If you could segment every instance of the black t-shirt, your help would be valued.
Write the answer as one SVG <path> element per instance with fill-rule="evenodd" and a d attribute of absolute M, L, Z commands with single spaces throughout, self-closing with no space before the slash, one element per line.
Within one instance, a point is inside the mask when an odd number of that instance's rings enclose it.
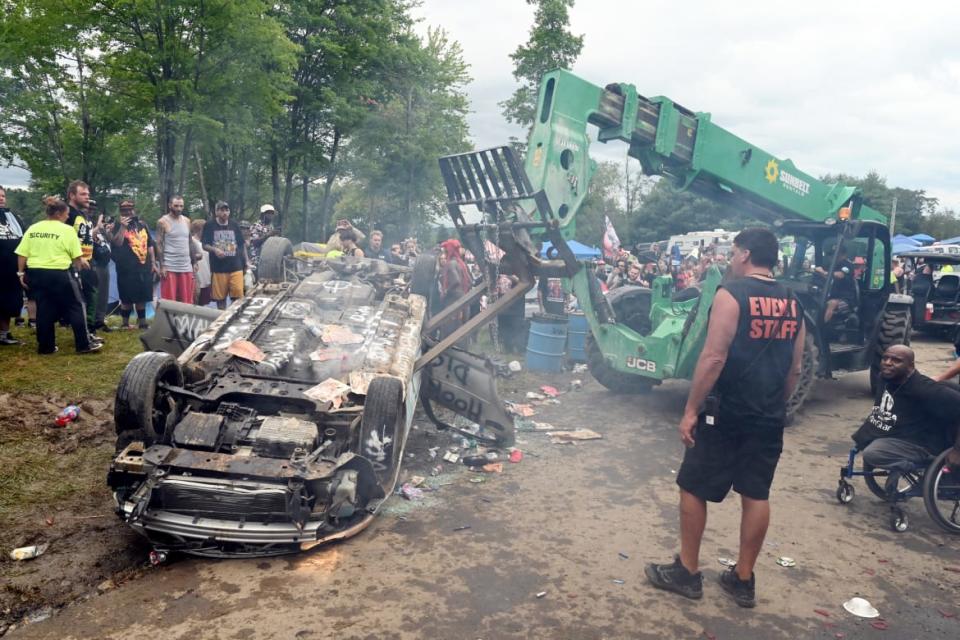
<path fill-rule="evenodd" d="M 211 251 L 209 253 L 210 268 L 212 273 L 231 273 L 243 270 L 244 266 L 244 241 L 242 231 L 238 223 L 229 219 L 226 225 L 220 225 L 213 217 L 204 226 L 202 238 L 202 244 L 211 246 L 221 249 L 225 255 L 221 258 Z"/>
<path fill-rule="evenodd" d="M 852 305 L 856 305 L 856 291 L 854 283 L 855 273 L 855 265 L 846 259 L 837 262 L 834 271 L 840 271 L 844 273 L 844 278 L 838 279 L 834 276 L 829 297 L 843 300 Z"/>
<path fill-rule="evenodd" d="M 785 419 L 786 401 L 784 396 L 786 380 L 792 362 L 794 345 L 803 320 L 802 308 L 796 298 L 780 282 L 745 276 L 721 286 L 734 297 L 739 307 L 738 328 L 729 349 L 728 356 L 715 388 L 720 398 L 720 424 L 739 426 L 745 423 L 761 427 L 782 427 Z"/>
<path fill-rule="evenodd" d="M 562 316 L 565 312 L 565 295 L 562 285 L 562 279 L 541 277 L 538 286 L 544 310 L 545 313 Z"/>
<path fill-rule="evenodd" d="M 854 440 L 861 449 L 875 439 L 889 437 L 905 440 L 924 447 L 932 454 L 937 454 L 949 445 L 956 426 L 960 420 L 960 392 L 943 383 L 939 383 L 916 371 L 902 385 L 886 382 L 878 390 L 871 413 L 853 436 Z"/>
<path fill-rule="evenodd" d="M 122 277 L 123 272 L 127 271 L 148 269 L 152 266 L 149 262 L 149 249 L 155 246 L 154 240 L 145 224 L 141 220 L 128 224 L 125 228 L 117 226 L 123 238 L 121 243 L 112 247 L 112 257 L 116 265 L 118 274 Z"/>

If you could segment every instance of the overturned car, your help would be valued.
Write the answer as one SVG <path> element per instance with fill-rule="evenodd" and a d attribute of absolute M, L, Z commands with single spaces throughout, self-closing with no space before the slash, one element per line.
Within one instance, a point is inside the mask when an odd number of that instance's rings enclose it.
<path fill-rule="evenodd" d="M 427 298 L 435 271 L 431 260 L 410 269 L 364 258 L 310 259 L 295 256 L 287 239 L 269 238 L 262 249 L 259 285 L 221 314 L 189 305 L 161 303 L 153 329 L 143 340 L 150 350 L 136 356 L 125 369 L 116 393 L 117 452 L 107 477 L 121 518 L 146 537 L 159 552 L 179 551 L 202 556 L 258 556 L 288 553 L 355 534 L 370 524 L 383 500 L 392 493 L 399 474 L 405 445 L 418 400 L 441 428 L 453 428 L 436 418 L 435 404 L 470 418 L 466 433 L 496 446 L 512 445 L 513 425 L 496 393 L 492 363 L 454 347 L 427 350 L 438 343 L 428 336 Z"/>

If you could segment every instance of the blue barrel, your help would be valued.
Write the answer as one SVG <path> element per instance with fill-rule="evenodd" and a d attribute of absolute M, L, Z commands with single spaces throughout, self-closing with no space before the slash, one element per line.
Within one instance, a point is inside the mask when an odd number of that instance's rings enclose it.
<path fill-rule="evenodd" d="M 567 357 L 574 362 L 586 362 L 585 343 L 586 337 L 590 330 L 588 321 L 582 312 L 575 312 L 568 315 L 567 350 Z"/>
<path fill-rule="evenodd" d="M 547 372 L 558 372 L 562 371 L 567 339 L 567 317 L 542 314 L 536 314 L 531 321 L 526 354 L 526 365 L 529 370 Z"/>

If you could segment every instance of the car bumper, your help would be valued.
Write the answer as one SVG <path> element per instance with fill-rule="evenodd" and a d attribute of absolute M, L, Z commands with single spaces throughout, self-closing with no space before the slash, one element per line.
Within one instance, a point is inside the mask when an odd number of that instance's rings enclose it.
<path fill-rule="evenodd" d="M 133 529 L 148 539 L 156 549 L 182 551 L 191 555 L 210 557 L 244 557 L 286 554 L 308 549 L 320 544 L 353 536 L 365 529 L 374 520 L 375 512 L 368 512 L 347 527 L 331 531 L 323 521 L 307 521 L 302 528 L 291 522 L 261 523 L 209 518 L 198 518 L 162 510 L 149 510 L 134 519 L 133 515 L 134 503 L 127 502 L 123 505 L 121 515 Z"/>

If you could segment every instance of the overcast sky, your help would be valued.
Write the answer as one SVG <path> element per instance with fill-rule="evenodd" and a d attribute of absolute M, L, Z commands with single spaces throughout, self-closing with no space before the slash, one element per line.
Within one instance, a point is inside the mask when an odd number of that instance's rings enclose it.
<path fill-rule="evenodd" d="M 844 0 L 689 2 L 654 0 L 579 0 L 571 13 L 571 31 L 585 36 L 583 51 L 573 71 L 594 83 L 631 82 L 643 96 L 665 95 L 693 111 L 710 111 L 714 122 L 779 157 L 792 159 L 799 168 L 816 176 L 831 171 L 861 176 L 874 169 L 887 178 L 888 185 L 923 189 L 960 213 L 960 3 L 953 1 L 856 1 Z M 467 90 L 472 101 L 471 130 L 477 147 L 500 145 L 519 133 L 504 122 L 498 104 L 515 89 L 509 54 L 527 38 L 534 10 L 522 0 L 425 0 L 419 13 L 428 25 L 442 25 L 462 46 L 474 80 Z M 619 145 L 603 154 L 622 158 L 626 147 Z"/>
<path fill-rule="evenodd" d="M 790 158 L 807 173 L 842 172 L 860 176 L 873 169 L 886 177 L 889 185 L 925 189 L 945 205 L 960 211 L 960 2 L 917 0 L 910 2 L 836 0 L 692 2 L 656 0 L 579 0 L 571 15 L 571 30 L 585 36 L 584 49 L 573 71 L 595 83 L 632 82 L 644 96 L 664 95 L 692 110 L 712 112 L 714 122 L 779 157 Z M 467 89 L 473 106 L 469 125 L 478 148 L 505 143 L 510 135 L 523 135 L 504 122 L 498 102 L 507 98 L 515 87 L 509 54 L 527 38 L 534 10 L 522 0 L 425 0 L 418 12 L 426 25 L 443 26 L 462 46 L 474 80 Z M 28 179 L 23 171 L 0 168 L 0 184 L 21 185 Z M 604 157 L 621 158 L 625 147 L 611 145 Z"/>

